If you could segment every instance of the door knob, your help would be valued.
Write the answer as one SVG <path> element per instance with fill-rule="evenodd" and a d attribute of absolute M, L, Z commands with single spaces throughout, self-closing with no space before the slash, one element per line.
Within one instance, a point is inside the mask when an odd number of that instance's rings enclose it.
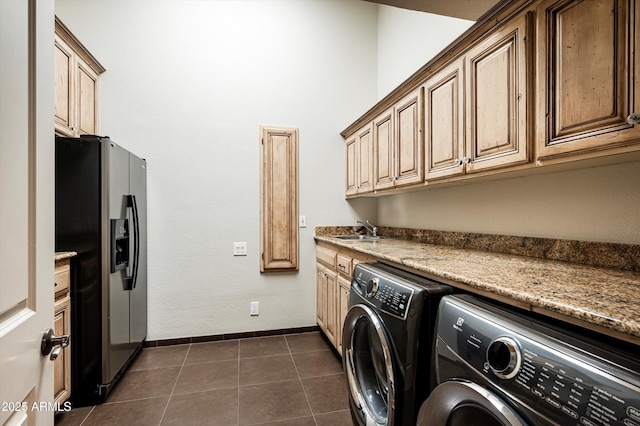
<path fill-rule="evenodd" d="M 54 331 L 50 328 L 45 331 L 42 340 L 41 347 L 41 351 L 42 355 L 50 355 L 50 360 L 54 361 L 59 355 L 62 349 L 68 346 L 70 337 L 68 334 L 59 336 L 55 336 Z"/>

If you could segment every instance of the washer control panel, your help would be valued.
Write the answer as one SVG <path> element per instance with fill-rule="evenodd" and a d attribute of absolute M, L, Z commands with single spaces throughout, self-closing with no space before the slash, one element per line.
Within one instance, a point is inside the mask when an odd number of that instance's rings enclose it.
<path fill-rule="evenodd" d="M 414 294 L 414 289 L 382 274 L 377 274 L 376 270 L 357 265 L 354 272 L 354 277 L 352 283 L 352 288 L 357 292 L 370 304 L 374 306 L 379 310 L 385 312 L 403 320 L 406 319 L 409 307 Z"/>
<path fill-rule="evenodd" d="M 552 424 L 584 426 L 609 425 L 640 426 L 640 363 L 601 348 L 592 348 L 587 342 L 582 346 L 572 337 L 550 328 L 545 330 L 543 325 L 532 326 L 526 318 L 518 318 L 510 313 L 501 314 L 498 307 L 490 306 L 485 310 L 485 304 L 467 296 L 446 296 L 441 302 L 437 328 L 437 362 L 450 361 L 457 362 L 468 371 L 468 379 L 476 379 L 480 377 L 496 386 L 491 388 L 506 399 L 519 401 L 521 405 L 516 411 L 529 410 L 531 418 L 545 418 Z M 438 368 L 438 382 L 460 376 L 459 369 Z"/>

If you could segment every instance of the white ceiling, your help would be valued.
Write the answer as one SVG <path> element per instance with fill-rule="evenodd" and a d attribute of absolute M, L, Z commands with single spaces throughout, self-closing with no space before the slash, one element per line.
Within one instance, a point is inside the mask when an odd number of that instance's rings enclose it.
<path fill-rule="evenodd" d="M 498 0 L 364 0 L 367 1 L 407 9 L 431 13 L 465 19 L 475 21 L 492 7 L 500 1 Z"/>

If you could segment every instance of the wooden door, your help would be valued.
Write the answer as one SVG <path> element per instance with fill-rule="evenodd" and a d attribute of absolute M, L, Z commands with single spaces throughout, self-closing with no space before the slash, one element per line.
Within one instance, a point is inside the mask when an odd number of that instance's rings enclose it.
<path fill-rule="evenodd" d="M 530 69 L 534 61 L 528 47 L 533 43 L 527 43 L 527 32 L 532 26 L 532 14 L 527 14 L 502 26 L 473 48 L 465 57 L 466 91 L 465 99 L 467 104 L 466 125 L 466 155 L 463 159 L 467 173 L 529 162 L 530 153 L 529 144 L 529 127 L 527 119 L 530 85 L 532 75 Z"/>
<path fill-rule="evenodd" d="M 373 142 L 372 125 L 368 125 L 357 132 L 357 153 L 356 157 L 358 174 L 357 177 L 358 193 L 361 194 L 373 191 L 373 174 L 372 170 L 373 148 Z"/>
<path fill-rule="evenodd" d="M 357 169 L 358 165 L 358 160 L 357 155 L 358 151 L 356 134 L 346 139 L 345 144 L 345 158 L 346 182 L 345 195 L 348 196 L 357 194 L 358 190 L 358 186 L 357 177 L 358 173 Z"/>
<path fill-rule="evenodd" d="M 350 290 L 350 281 L 343 277 L 339 276 L 338 279 L 339 292 L 338 305 L 338 322 L 337 327 L 336 346 L 339 354 L 342 355 L 342 331 L 344 323 L 348 309 L 348 305 Z"/>
<path fill-rule="evenodd" d="M 338 300 L 339 296 L 338 287 L 338 277 L 336 272 L 326 269 L 324 272 L 326 276 L 326 287 L 327 291 L 326 298 L 327 302 L 326 304 L 327 308 L 326 315 L 326 334 L 330 342 L 335 346 L 337 345 L 336 335 L 337 337 L 338 311 Z"/>
<path fill-rule="evenodd" d="M 327 301 L 327 278 L 323 268 L 320 264 L 316 264 L 316 320 L 318 325 L 322 330 L 326 332 L 326 323 Z"/>
<path fill-rule="evenodd" d="M 98 76 L 85 62 L 78 58 L 76 70 L 77 80 L 76 103 L 77 101 L 77 134 L 98 134 L 98 112 L 97 108 L 98 90 Z"/>
<path fill-rule="evenodd" d="M 424 178 L 424 145 L 422 127 L 422 88 L 418 88 L 401 100 L 394 106 L 395 130 L 395 185 L 397 186 L 413 184 L 422 182 Z"/>
<path fill-rule="evenodd" d="M 54 210 L 53 205 L 54 153 L 52 120 L 54 84 L 53 76 L 54 46 L 53 32 L 54 8 L 53 2 L 14 0 L 0 0 L 0 27 L 2 31 L 0 46 L 0 127 L 3 133 L 0 142 L 0 255 L 0 404 L 0 425 L 54 425 L 53 388 L 53 362 L 41 354 L 41 343 L 45 330 L 53 327 Z"/>
<path fill-rule="evenodd" d="M 395 170 L 393 118 L 393 109 L 389 109 L 377 117 L 373 122 L 374 163 L 374 189 L 379 190 L 393 187 L 395 183 Z"/>
<path fill-rule="evenodd" d="M 74 97 L 76 92 L 73 77 L 76 64 L 75 55 L 69 45 L 59 37 L 56 36 L 54 47 L 54 106 L 55 130 L 58 134 L 66 136 L 75 136 L 75 132 L 74 123 L 76 122 L 75 99 Z"/>
<path fill-rule="evenodd" d="M 539 66 L 537 70 L 540 99 L 537 106 L 538 120 L 537 144 L 540 158 L 549 158 L 579 151 L 595 151 L 624 145 L 640 139 L 640 127 L 634 127 L 626 122 L 627 115 L 640 112 L 638 76 L 640 69 L 640 55 L 632 53 L 637 50 L 640 10 L 632 0 L 555 0 L 543 2 L 537 9 L 539 38 L 538 51 Z"/>
<path fill-rule="evenodd" d="M 261 222 L 261 251 L 260 272 L 298 270 L 299 248 L 298 223 L 298 130 L 294 128 L 266 127 L 261 126 L 260 172 Z"/>
<path fill-rule="evenodd" d="M 71 348 L 69 344 L 54 361 L 54 401 L 60 405 L 69 398 L 71 390 Z M 68 294 L 55 301 L 54 314 L 54 331 L 56 336 L 65 335 L 70 335 L 71 330 L 70 309 L 70 298 Z"/>
<path fill-rule="evenodd" d="M 425 176 L 427 180 L 458 175 L 464 173 L 464 167 L 462 161 L 464 154 L 464 121 L 463 62 L 460 58 L 428 79 L 424 86 L 425 110 Z"/>

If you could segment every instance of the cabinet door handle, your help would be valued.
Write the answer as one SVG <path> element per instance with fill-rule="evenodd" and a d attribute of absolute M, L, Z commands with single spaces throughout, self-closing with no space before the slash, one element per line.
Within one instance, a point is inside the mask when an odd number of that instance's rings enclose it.
<path fill-rule="evenodd" d="M 640 113 L 631 113 L 627 118 L 627 123 L 633 125 L 640 124 Z"/>
<path fill-rule="evenodd" d="M 454 162 L 454 166 L 459 166 L 463 164 L 462 160 L 460 159 L 455 159 Z"/>
<path fill-rule="evenodd" d="M 462 163 L 465 164 L 470 164 L 472 161 L 473 160 L 469 157 L 465 157 L 462 159 Z"/>

